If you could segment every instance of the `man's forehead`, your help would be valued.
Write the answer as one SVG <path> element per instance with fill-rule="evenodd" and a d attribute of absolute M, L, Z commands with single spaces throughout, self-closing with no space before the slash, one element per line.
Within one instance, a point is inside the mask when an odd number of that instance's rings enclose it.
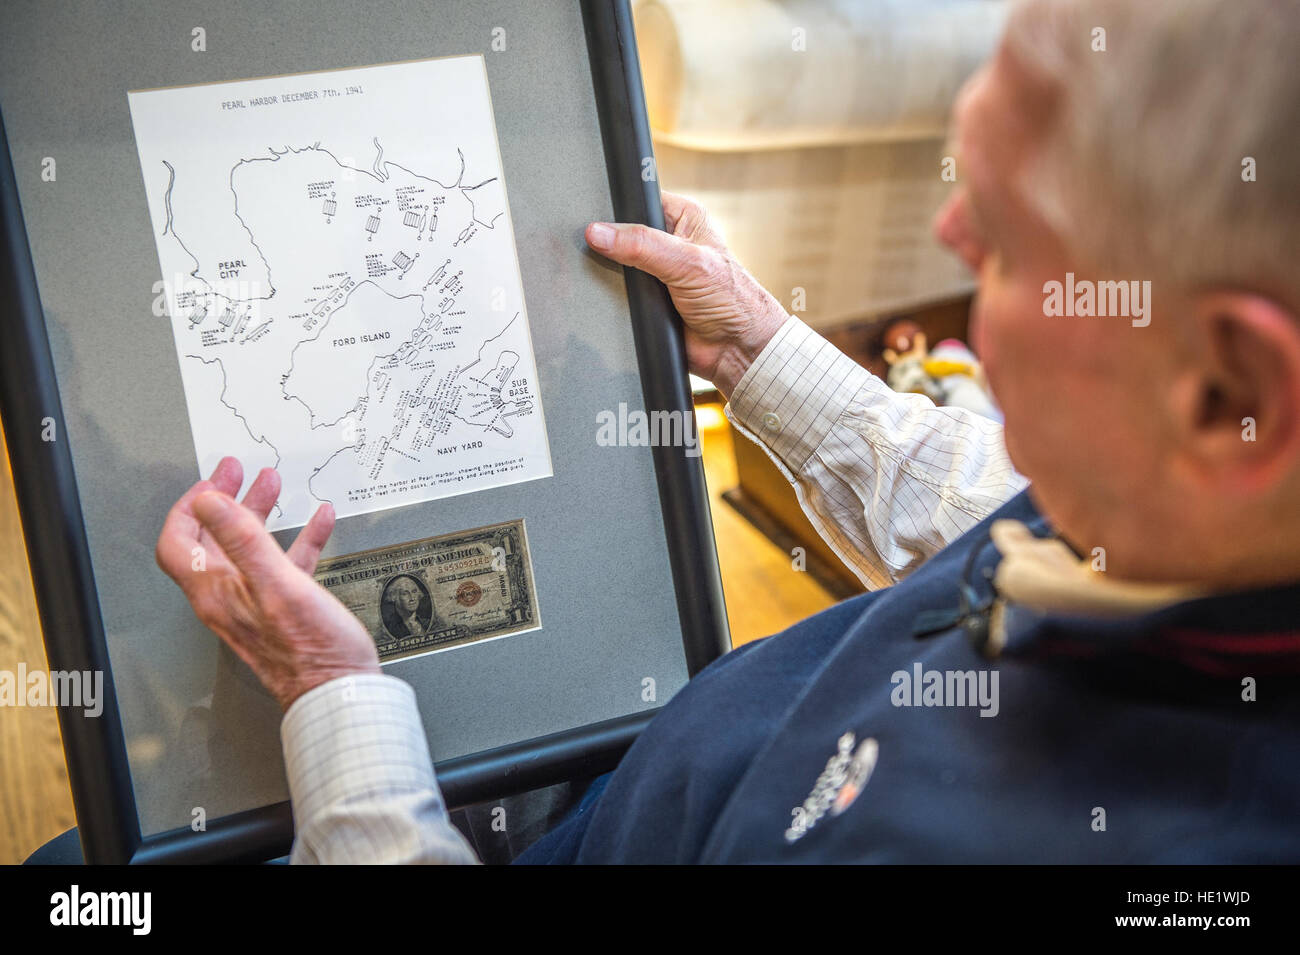
<path fill-rule="evenodd" d="M 993 227 L 999 184 L 996 174 L 996 161 L 991 159 L 985 149 L 985 141 L 979 134 L 980 124 L 974 120 L 970 111 L 963 111 L 960 115 L 956 146 L 957 158 L 965 186 L 968 207 L 977 224 L 983 231 Z"/>
<path fill-rule="evenodd" d="M 1025 207 L 1019 174 L 1040 142 L 1039 132 L 1028 119 L 1030 114 L 1041 116 L 1047 105 L 1041 93 L 1034 92 L 1004 44 L 987 66 L 974 75 L 963 90 L 955 112 L 955 135 L 959 165 L 967 184 L 970 204 L 981 224 L 994 226 L 1007 206 Z"/>

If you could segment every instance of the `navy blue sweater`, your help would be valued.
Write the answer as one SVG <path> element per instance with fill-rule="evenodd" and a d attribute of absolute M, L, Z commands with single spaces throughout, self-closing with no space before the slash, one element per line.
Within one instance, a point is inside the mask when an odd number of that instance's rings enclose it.
<path fill-rule="evenodd" d="M 1012 627 L 1011 640 L 997 660 L 987 660 L 956 627 L 922 639 L 913 635 L 921 611 L 958 607 L 957 590 L 969 549 L 978 548 L 974 578 L 1000 559 L 987 534 L 988 522 L 1001 516 L 1022 520 L 1040 535 L 1048 531 L 1024 493 L 896 586 L 846 601 L 777 635 L 739 648 L 708 667 L 663 708 L 598 794 L 522 856 L 519 862 L 1069 862 L 1298 862 L 1300 854 L 1300 585 L 1199 599 L 1122 621 L 1039 615 Z M 997 674 L 996 716 L 991 705 L 924 705 L 914 675 L 947 672 Z M 855 763 L 823 787 L 840 805 L 819 815 L 808 797 L 842 746 L 855 752 L 872 738 L 877 756 L 856 797 L 841 784 L 864 766 Z"/>

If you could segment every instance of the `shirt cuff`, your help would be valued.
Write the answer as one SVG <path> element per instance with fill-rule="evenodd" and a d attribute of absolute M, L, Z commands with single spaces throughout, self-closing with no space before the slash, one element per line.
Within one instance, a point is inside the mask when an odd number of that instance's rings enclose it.
<path fill-rule="evenodd" d="M 757 437 L 793 471 L 798 473 L 860 391 L 874 376 L 836 348 L 796 317 L 791 316 L 771 339 L 738 383 L 726 408 L 727 416 L 751 437 Z"/>
<path fill-rule="evenodd" d="M 290 706 L 281 724 L 282 747 L 296 825 L 300 830 L 328 808 L 358 799 L 433 792 L 442 803 L 413 688 L 398 678 L 383 674 L 361 674 L 333 679 L 305 693 Z"/>

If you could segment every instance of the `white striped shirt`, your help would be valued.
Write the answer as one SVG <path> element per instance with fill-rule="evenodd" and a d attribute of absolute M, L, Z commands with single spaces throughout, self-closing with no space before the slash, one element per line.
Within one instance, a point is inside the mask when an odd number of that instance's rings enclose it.
<path fill-rule="evenodd" d="M 1027 483 L 1012 467 L 1003 447 L 1001 425 L 961 409 L 936 407 L 924 396 L 897 394 L 797 319 L 791 316 L 742 377 L 725 412 L 739 431 L 760 444 L 794 487 L 798 500 L 817 530 L 869 588 L 883 587 L 902 577 L 1017 493 Z M 413 689 L 401 680 L 384 674 L 341 678 L 314 688 L 295 701 L 283 719 L 281 735 L 297 832 L 290 861 L 329 863 L 410 862 L 444 864 L 477 862 L 472 848 L 451 824 L 437 784 Z"/>
<path fill-rule="evenodd" d="M 888 587 L 1022 490 L 1028 482 L 1013 469 L 1004 447 L 1001 424 L 961 408 L 937 407 L 925 396 L 897 393 L 797 319 L 790 317 L 739 381 L 726 411 L 736 429 L 761 445 L 794 488 L 800 504 L 821 536 L 869 588 Z"/>

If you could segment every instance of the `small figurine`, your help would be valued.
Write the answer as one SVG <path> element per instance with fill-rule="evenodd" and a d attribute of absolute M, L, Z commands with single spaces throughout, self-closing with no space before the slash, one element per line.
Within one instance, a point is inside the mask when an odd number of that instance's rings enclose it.
<path fill-rule="evenodd" d="M 916 323 L 904 320 L 893 323 L 885 330 L 883 357 L 890 367 L 885 380 L 897 392 L 923 394 L 938 404 L 943 396 L 938 384 L 925 370 L 924 364 L 928 354 L 926 335 Z"/>
<path fill-rule="evenodd" d="M 885 331 L 883 357 L 890 367 L 886 379 L 890 387 L 899 392 L 924 394 L 937 404 L 964 408 L 997 421 L 1002 421 L 1001 412 L 993 402 L 979 361 L 966 345 L 957 339 L 945 339 L 929 352 L 925 334 L 915 322 L 903 320 L 891 324 Z"/>

